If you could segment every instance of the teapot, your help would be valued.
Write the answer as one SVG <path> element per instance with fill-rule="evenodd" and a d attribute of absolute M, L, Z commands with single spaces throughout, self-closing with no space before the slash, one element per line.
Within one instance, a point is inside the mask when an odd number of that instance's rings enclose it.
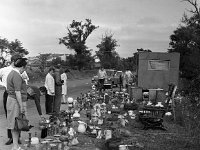
<path fill-rule="evenodd" d="M 79 112 L 77 111 L 79 110 L 75 110 L 75 113 L 73 115 L 74 118 L 79 118 L 80 116 Z"/>
<path fill-rule="evenodd" d="M 78 132 L 83 133 L 86 131 L 87 125 L 85 122 L 79 121 L 78 120 L 79 125 L 78 126 Z"/>

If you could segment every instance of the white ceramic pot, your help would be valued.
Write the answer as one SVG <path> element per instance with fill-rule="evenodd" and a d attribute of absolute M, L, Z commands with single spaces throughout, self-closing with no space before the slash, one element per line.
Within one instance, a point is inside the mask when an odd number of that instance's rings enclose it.
<path fill-rule="evenodd" d="M 31 144 L 33 144 L 34 145 L 39 144 L 39 140 L 38 137 L 32 137 L 31 140 Z"/>
<path fill-rule="evenodd" d="M 86 131 L 87 125 L 85 122 L 79 121 L 77 122 L 79 122 L 78 131 L 78 132 L 83 133 Z"/>
<path fill-rule="evenodd" d="M 68 103 L 73 103 L 73 98 L 72 97 L 68 97 L 67 101 L 68 99 Z"/>

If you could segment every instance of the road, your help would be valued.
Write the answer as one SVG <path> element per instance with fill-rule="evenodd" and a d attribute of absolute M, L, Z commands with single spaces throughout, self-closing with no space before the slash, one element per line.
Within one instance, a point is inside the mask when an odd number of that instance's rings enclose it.
<path fill-rule="evenodd" d="M 39 138 L 40 136 L 41 130 L 39 130 L 38 126 L 39 119 L 39 115 L 35 106 L 35 104 L 33 100 L 29 100 L 28 103 L 28 114 L 27 118 L 29 119 L 29 124 L 35 126 L 28 132 L 22 132 L 21 135 L 22 147 L 25 143 L 25 139 L 26 141 L 28 138 L 28 133 L 32 133 L 33 137 L 34 136 L 36 132 Z M 78 96 L 80 96 L 80 93 L 84 93 L 89 91 L 91 88 L 91 79 L 87 78 L 89 79 L 74 80 L 68 81 L 68 91 L 69 95 L 67 96 L 75 98 Z M 7 124 L 5 114 L 3 107 L 3 102 L 2 98 L 4 90 L 0 90 L 1 97 L 0 106 L 0 150 L 11 150 L 12 145 L 7 146 L 5 143 L 8 139 L 7 138 L 6 128 Z M 44 117 L 46 118 L 50 117 L 49 116 L 45 114 L 45 101 L 44 96 L 41 96 L 41 105 Z M 44 85 L 44 83 L 35 83 L 31 85 L 37 85 L 38 87 L 42 85 Z M 64 110 L 66 106 L 67 105 L 61 105 L 61 110 Z"/>

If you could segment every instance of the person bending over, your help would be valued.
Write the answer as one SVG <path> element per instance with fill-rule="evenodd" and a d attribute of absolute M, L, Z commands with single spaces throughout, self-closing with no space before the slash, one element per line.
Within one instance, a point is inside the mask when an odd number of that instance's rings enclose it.
<path fill-rule="evenodd" d="M 38 113 L 41 119 L 42 117 L 42 111 L 40 103 L 40 96 L 45 95 L 46 93 L 46 88 L 43 86 L 39 88 L 37 86 L 29 85 L 27 87 L 27 98 L 35 101 L 35 103 Z"/>

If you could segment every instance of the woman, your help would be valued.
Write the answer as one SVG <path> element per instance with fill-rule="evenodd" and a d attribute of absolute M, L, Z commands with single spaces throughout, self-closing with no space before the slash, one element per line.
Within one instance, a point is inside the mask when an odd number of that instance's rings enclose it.
<path fill-rule="evenodd" d="M 6 104 L 7 110 L 7 115 L 8 129 L 11 129 L 11 131 L 13 139 L 13 146 L 12 150 L 19 150 L 21 149 L 18 144 L 19 137 L 20 131 L 14 129 L 15 125 L 15 117 L 18 117 L 20 113 L 25 113 L 26 108 L 27 94 L 26 84 L 24 80 L 22 79 L 21 75 L 25 70 L 27 64 L 26 60 L 28 59 L 24 58 L 18 58 L 14 63 L 14 67 L 12 71 L 9 74 L 7 78 L 7 90 L 8 94 L 7 105 Z"/>
<path fill-rule="evenodd" d="M 69 72 L 67 68 L 64 72 L 64 73 L 61 74 L 61 79 L 63 82 L 62 88 L 62 92 L 63 102 L 61 102 L 65 104 L 66 102 L 67 88 L 67 73 Z"/>

